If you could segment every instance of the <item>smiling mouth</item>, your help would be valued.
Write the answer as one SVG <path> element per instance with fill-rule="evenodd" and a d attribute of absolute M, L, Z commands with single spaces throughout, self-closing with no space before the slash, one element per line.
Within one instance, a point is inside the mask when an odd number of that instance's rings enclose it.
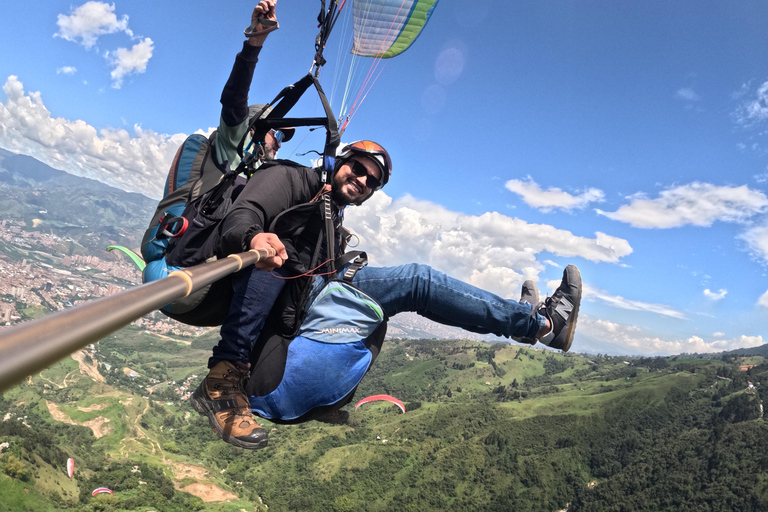
<path fill-rule="evenodd" d="M 355 181 L 350 179 L 349 184 L 352 188 L 355 191 L 359 194 L 363 194 L 363 188 Z"/>

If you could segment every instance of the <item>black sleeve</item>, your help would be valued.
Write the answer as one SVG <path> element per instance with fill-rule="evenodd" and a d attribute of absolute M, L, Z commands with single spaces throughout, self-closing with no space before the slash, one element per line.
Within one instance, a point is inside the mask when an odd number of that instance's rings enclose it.
<path fill-rule="evenodd" d="M 223 254 L 231 254 L 249 250 L 250 241 L 257 234 L 266 231 L 269 224 L 279 213 L 295 205 L 308 200 L 296 191 L 292 173 L 283 166 L 277 165 L 265 169 L 261 169 L 252 176 L 226 216 L 222 223 L 221 232 L 220 248 Z"/>
<path fill-rule="evenodd" d="M 245 41 L 241 52 L 237 54 L 230 76 L 225 85 L 221 96 L 222 110 L 221 115 L 224 122 L 227 126 L 236 126 L 246 119 L 248 115 L 248 95 L 259 54 L 261 50 L 261 46 L 252 46 Z"/>

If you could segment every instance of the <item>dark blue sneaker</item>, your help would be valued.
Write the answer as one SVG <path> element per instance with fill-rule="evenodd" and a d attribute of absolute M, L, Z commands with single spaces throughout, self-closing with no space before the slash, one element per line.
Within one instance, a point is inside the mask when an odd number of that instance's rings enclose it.
<path fill-rule="evenodd" d="M 535 282 L 531 280 L 526 280 L 522 285 L 520 302 L 526 302 L 532 305 L 537 305 L 539 302 L 539 292 Z"/>
<path fill-rule="evenodd" d="M 543 315 L 549 320 L 552 327 L 551 331 L 537 340 L 553 348 L 566 352 L 570 349 L 575 332 L 582 293 L 582 283 L 579 269 L 574 265 L 569 265 L 564 269 L 563 278 L 560 285 L 554 293 L 552 297 L 548 297 L 540 306 L 536 308 L 538 313 Z"/>
<path fill-rule="evenodd" d="M 525 280 L 522 286 L 520 301 L 522 303 L 527 303 L 532 305 L 532 315 L 536 310 L 536 309 L 539 304 L 539 292 L 536 283 L 531 280 Z M 535 338 L 522 337 L 522 338 L 513 337 L 513 339 L 521 343 L 535 345 L 537 341 Z"/>

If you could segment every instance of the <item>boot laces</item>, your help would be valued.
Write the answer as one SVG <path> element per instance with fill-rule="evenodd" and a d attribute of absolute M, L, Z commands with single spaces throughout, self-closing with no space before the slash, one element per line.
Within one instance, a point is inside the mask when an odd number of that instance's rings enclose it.
<path fill-rule="evenodd" d="M 216 384 L 215 388 L 225 392 L 234 391 L 239 391 L 244 393 L 245 386 L 250 376 L 249 371 L 242 369 L 236 368 L 233 370 L 229 369 L 227 374 L 223 375 L 221 379 L 216 379 L 224 382 Z"/>
<path fill-rule="evenodd" d="M 221 416 L 222 420 L 229 420 L 230 418 L 234 419 L 240 417 L 249 419 L 253 419 L 253 415 L 250 409 L 240 407 L 240 408 L 231 409 L 223 412 Z"/>

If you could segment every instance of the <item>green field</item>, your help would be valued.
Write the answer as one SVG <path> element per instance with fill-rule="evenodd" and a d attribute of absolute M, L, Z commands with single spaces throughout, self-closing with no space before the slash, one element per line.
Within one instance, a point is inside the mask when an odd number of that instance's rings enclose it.
<path fill-rule="evenodd" d="M 252 453 L 216 440 L 206 423 L 176 392 L 187 381 L 192 390 L 206 372 L 205 363 L 216 338 L 214 331 L 186 345 L 129 327 L 99 342 L 84 361 L 95 361 L 105 383 L 83 375 L 78 362 L 68 358 L 2 395 L 0 405 L 11 417 L 0 425 L 0 442 L 10 443 L 0 461 L 1 510 L 268 510 L 479 510 L 560 510 L 570 503 L 570 510 L 699 510 L 768 509 L 766 486 L 768 432 L 759 411 L 761 385 L 768 385 L 768 364 L 759 356 L 716 359 L 692 357 L 635 359 L 555 354 L 525 346 L 484 344 L 465 340 L 387 341 L 376 363 L 358 389 L 357 398 L 380 393 L 393 394 L 406 402 L 407 414 L 384 401 L 352 409 L 349 424 L 335 427 L 314 422 L 296 426 L 264 425 L 270 435 L 269 447 Z M 110 487 L 116 495 L 91 497 L 90 490 L 101 485 Z M 66 458 L 76 458 L 75 479 L 65 476 Z M 738 371 L 739 364 L 756 364 L 749 372 Z M 747 393 L 747 379 L 758 388 Z"/>

